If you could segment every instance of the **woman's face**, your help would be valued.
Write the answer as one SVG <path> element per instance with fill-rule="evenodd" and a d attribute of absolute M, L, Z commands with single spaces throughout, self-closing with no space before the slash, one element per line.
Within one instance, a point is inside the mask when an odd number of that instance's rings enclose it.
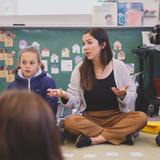
<path fill-rule="evenodd" d="M 92 61 L 99 59 L 100 59 L 101 50 L 102 48 L 99 44 L 97 40 L 88 33 L 86 34 L 84 34 L 82 38 L 82 39 L 84 46 L 84 53 L 88 60 L 94 60 Z"/>
<path fill-rule="evenodd" d="M 30 52 L 26 51 L 28 52 L 24 52 L 21 54 L 20 61 L 20 67 L 22 71 L 22 73 L 25 78 L 29 78 L 35 75 L 40 65 L 37 57 L 37 54 L 33 52 Z"/>

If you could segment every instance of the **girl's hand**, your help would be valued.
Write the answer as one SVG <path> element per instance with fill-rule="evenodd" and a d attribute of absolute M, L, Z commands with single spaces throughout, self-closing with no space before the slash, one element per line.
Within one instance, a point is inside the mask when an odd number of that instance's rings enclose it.
<path fill-rule="evenodd" d="M 60 88 L 61 89 L 53 89 L 49 88 L 48 90 L 47 88 L 47 93 L 48 91 L 47 95 L 52 96 L 61 97 L 59 98 L 69 99 L 69 97 L 68 93 Z"/>
<path fill-rule="evenodd" d="M 120 98 L 125 96 L 126 94 L 127 88 L 128 90 L 129 85 L 128 85 L 124 86 L 124 87 L 120 89 L 115 87 L 111 87 L 111 89 L 119 98 L 120 96 Z"/>

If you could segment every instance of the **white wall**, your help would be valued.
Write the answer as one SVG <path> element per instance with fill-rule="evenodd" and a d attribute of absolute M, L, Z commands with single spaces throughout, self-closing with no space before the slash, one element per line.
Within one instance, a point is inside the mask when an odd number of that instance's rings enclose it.
<path fill-rule="evenodd" d="M 20 15 L 46 15 L 50 14 L 51 15 L 56 15 L 73 14 L 91 14 L 92 12 L 92 8 L 93 6 L 98 4 L 97 0 L 17 0 L 18 4 L 18 10 L 17 14 Z"/>
<path fill-rule="evenodd" d="M 71 15 L 88 14 L 92 14 L 92 7 L 96 5 L 100 5 L 102 4 L 98 2 L 101 1 L 106 1 L 104 0 L 0 0 L 0 15 Z M 160 0 L 118 0 L 118 2 L 141 2 L 145 3 L 156 2 L 160 2 Z"/>
<path fill-rule="evenodd" d="M 96 5 L 100 5 L 102 4 L 97 1 L 99 0 L 0 0 L 0 16 L 0 23 L 1 21 L 0 26 L 13 26 L 13 24 L 25 24 L 25 26 L 39 26 L 46 27 L 44 26 L 53 27 L 84 27 L 88 27 L 92 26 L 92 7 Z M 14 2 L 17 12 L 13 12 L 17 14 L 16 15 L 12 14 L 13 15 L 5 15 L 1 14 L 1 8 L 3 4 L 4 6 L 4 1 L 13 2 Z M 119 0 L 119 2 L 142 2 L 147 3 L 160 1 L 160 0 Z"/>
<path fill-rule="evenodd" d="M 51 14 L 49 15 L 54 15 L 75 14 L 92 14 L 92 7 L 98 5 L 102 4 L 97 1 L 99 0 L 17 0 L 18 7 L 17 14 L 20 15 L 46 15 Z M 160 0 L 117 0 L 120 2 L 138 2 L 149 3 L 155 1 L 159 1 L 160 3 Z"/>
<path fill-rule="evenodd" d="M 0 0 L 0 15 L 16 15 L 17 13 L 17 0 Z"/>

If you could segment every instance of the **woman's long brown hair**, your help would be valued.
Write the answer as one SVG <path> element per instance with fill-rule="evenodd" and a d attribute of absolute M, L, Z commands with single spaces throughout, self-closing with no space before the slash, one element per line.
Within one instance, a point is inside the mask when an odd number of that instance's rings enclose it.
<path fill-rule="evenodd" d="M 97 40 L 100 46 L 101 45 L 106 44 L 106 46 L 101 50 L 101 54 L 100 58 L 103 68 L 105 68 L 105 65 L 109 64 L 109 63 L 112 59 L 113 56 L 109 41 L 108 36 L 106 32 L 103 28 L 92 28 L 88 30 L 83 34 L 89 34 Z M 88 90 L 92 89 L 94 83 L 96 78 L 94 70 L 92 61 L 87 59 L 88 58 L 84 57 L 84 60 L 80 68 L 81 82 L 81 86 L 84 90 Z"/>

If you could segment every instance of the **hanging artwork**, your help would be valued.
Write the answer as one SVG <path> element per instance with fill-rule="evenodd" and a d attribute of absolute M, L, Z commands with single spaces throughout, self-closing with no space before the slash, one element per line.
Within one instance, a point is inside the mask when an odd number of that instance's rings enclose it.
<path fill-rule="evenodd" d="M 92 12 L 92 17 L 93 25 L 96 26 L 117 26 L 117 3 L 115 2 L 108 2 L 107 4 L 107 1 L 104 5 L 100 6 L 94 6 Z"/>

